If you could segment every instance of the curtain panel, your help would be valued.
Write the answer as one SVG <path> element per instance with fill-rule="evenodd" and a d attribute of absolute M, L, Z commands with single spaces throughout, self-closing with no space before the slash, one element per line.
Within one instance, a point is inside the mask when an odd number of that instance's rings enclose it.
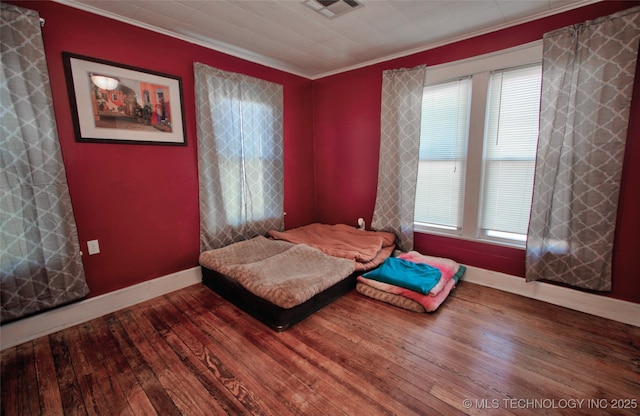
<path fill-rule="evenodd" d="M 413 249 L 413 232 L 415 201 L 419 154 L 422 98 L 426 72 L 426 66 L 422 65 L 411 69 L 387 70 L 383 72 L 381 111 L 381 137 L 376 201 L 371 225 L 373 229 L 394 232 L 397 237 L 397 243 L 400 249 L 408 251 Z"/>
<path fill-rule="evenodd" d="M 543 73 L 539 138 L 535 173 L 533 199 L 526 254 L 526 281 L 547 279 L 582 288 L 603 291 L 611 290 L 611 267 L 618 198 L 640 34 L 640 8 L 636 7 L 612 15 L 565 28 L 546 34 L 543 41 Z"/>
<path fill-rule="evenodd" d="M 2 226 L 0 234 L 1 322 L 3 323 L 82 298 L 89 293 L 81 260 L 80 247 L 56 127 L 39 17 L 37 12 L 0 2 L 1 9 L 0 32 L 1 57 L 0 86 L 0 222 Z"/>
<path fill-rule="evenodd" d="M 283 214 L 284 197 L 283 180 L 284 171 L 283 156 L 283 86 L 237 73 L 226 72 L 200 63 L 194 63 L 195 81 L 200 209 L 200 234 L 201 250 L 208 250 L 266 233 L 271 229 L 280 230 L 284 227 Z"/>

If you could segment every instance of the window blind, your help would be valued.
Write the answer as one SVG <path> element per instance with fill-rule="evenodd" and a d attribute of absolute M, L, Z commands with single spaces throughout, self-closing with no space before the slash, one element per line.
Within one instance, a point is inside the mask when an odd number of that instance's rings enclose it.
<path fill-rule="evenodd" d="M 423 95 L 420 143 L 420 156 L 415 206 L 415 222 L 448 229 L 460 229 L 462 221 L 462 210 L 464 186 L 466 143 L 468 135 L 471 91 L 471 77 L 427 87 L 425 87 Z"/>
<path fill-rule="evenodd" d="M 491 74 L 488 93 L 484 143 L 481 224 L 481 229 L 488 235 L 503 235 L 522 240 L 526 238 L 531 204 L 536 151 L 539 125 L 539 113 L 541 81 L 541 65 L 531 66 L 498 71 Z"/>

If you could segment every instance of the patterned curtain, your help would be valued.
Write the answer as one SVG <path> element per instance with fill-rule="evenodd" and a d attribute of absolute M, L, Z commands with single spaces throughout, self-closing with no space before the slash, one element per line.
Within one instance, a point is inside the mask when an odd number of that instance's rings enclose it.
<path fill-rule="evenodd" d="M 1 2 L 0 41 L 1 47 L 0 102 L 0 222 L 2 226 L 0 234 L 1 322 L 6 322 L 84 297 L 89 291 L 84 277 L 79 244 L 53 112 L 52 101 L 39 17 L 36 12 Z"/>
<path fill-rule="evenodd" d="M 280 85 L 235 73 L 226 72 L 197 62 L 194 66 L 197 114 L 198 160 L 201 227 L 200 233 L 201 251 L 224 246 L 234 242 L 265 234 L 272 229 L 279 230 L 283 229 L 283 89 Z"/>
<path fill-rule="evenodd" d="M 377 192 L 372 224 L 373 229 L 394 232 L 398 239 L 398 247 L 405 251 L 413 250 L 413 231 L 415 200 L 419 153 L 422 97 L 426 72 L 426 65 L 410 69 L 387 70 L 383 72 L 381 114 L 381 137 Z"/>
<path fill-rule="evenodd" d="M 636 7 L 613 15 L 554 31 L 544 36 L 543 73 L 539 140 L 535 176 L 532 210 L 528 234 L 526 261 L 526 281 L 547 279 L 587 289 L 606 291 L 611 290 L 611 264 L 618 197 L 640 33 L 640 8 Z"/>

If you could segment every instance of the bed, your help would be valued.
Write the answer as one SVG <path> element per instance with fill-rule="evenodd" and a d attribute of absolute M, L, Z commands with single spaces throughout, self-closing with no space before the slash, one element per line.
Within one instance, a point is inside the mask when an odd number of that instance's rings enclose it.
<path fill-rule="evenodd" d="M 395 236 L 391 233 L 360 230 L 346 225 L 312 224 L 283 232 L 271 231 L 267 237 L 260 236 L 217 249 L 206 251 L 200 254 L 199 261 L 202 268 L 203 283 L 222 297 L 276 331 L 283 331 L 355 288 L 358 275 L 379 265 L 393 253 Z"/>

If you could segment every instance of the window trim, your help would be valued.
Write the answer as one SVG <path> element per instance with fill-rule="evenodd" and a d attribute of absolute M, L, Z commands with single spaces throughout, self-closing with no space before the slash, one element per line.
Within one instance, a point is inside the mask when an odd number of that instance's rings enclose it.
<path fill-rule="evenodd" d="M 469 136 L 465 154 L 466 164 L 463 204 L 462 228 L 458 230 L 447 230 L 439 228 L 434 228 L 422 223 L 414 222 L 414 232 L 424 233 L 504 246 L 525 249 L 525 243 L 497 238 L 492 238 L 484 234 L 479 228 L 481 204 L 484 140 L 488 89 L 491 72 L 515 67 L 541 63 L 543 54 L 542 45 L 542 40 L 529 43 L 511 48 L 461 60 L 442 64 L 427 68 L 425 80 L 425 87 L 472 75 L 472 90 L 469 126 Z M 468 155 L 478 155 L 473 158 Z"/>

